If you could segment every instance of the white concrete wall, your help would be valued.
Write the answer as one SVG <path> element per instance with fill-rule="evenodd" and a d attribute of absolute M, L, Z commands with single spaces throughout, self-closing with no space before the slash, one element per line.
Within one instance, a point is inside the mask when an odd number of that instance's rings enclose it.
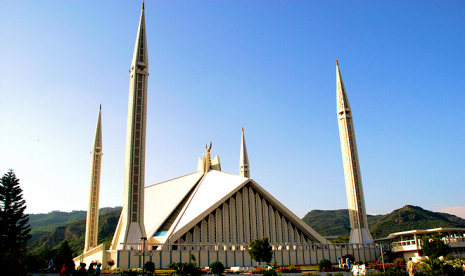
<path fill-rule="evenodd" d="M 380 248 L 373 244 L 347 245 L 333 245 L 335 244 L 325 245 L 320 244 L 316 245 L 284 245 L 282 250 L 273 250 L 273 261 L 283 265 L 304 265 L 317 264 L 323 258 L 330 260 L 333 264 L 337 264 L 337 259 L 346 254 L 352 254 L 357 262 L 364 261 L 374 261 L 381 255 Z M 150 261 L 154 262 L 156 268 L 168 268 L 169 264 L 173 262 L 189 262 L 189 254 L 192 253 L 196 258 L 196 263 L 202 267 L 207 267 L 211 263 L 218 260 L 223 263 L 226 267 L 239 266 L 254 266 L 257 264 L 249 258 L 248 250 L 232 250 L 231 245 L 218 246 L 219 250 L 214 250 L 215 246 L 203 247 L 204 250 L 198 250 L 199 246 L 188 245 L 178 245 L 178 250 L 151 250 L 152 256 L 145 256 L 145 262 Z M 122 250 L 117 252 L 116 260 L 119 268 L 137 267 L 141 267 L 142 263 L 142 257 L 134 255 L 135 251 Z M 188 250 L 196 247 L 197 250 Z M 225 246 L 228 250 L 224 250 Z"/>

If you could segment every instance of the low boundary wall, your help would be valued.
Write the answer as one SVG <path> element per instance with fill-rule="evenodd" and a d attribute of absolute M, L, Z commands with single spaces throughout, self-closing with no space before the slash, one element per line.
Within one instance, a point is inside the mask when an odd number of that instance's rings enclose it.
<path fill-rule="evenodd" d="M 195 256 L 197 264 L 202 267 L 207 267 L 211 263 L 215 261 L 221 261 L 226 267 L 241 266 L 253 266 L 257 264 L 251 260 L 245 246 L 233 247 L 229 245 L 207 246 L 203 246 L 204 251 L 198 249 L 203 247 L 200 245 L 191 245 L 179 244 L 175 246 L 171 245 L 164 245 L 156 250 L 146 250 L 145 262 L 152 261 L 157 269 L 164 269 L 174 262 L 189 262 L 189 256 L 191 253 Z M 381 255 L 381 251 L 378 244 L 314 244 L 312 245 L 294 245 L 274 246 L 272 263 L 276 262 L 282 265 L 315 265 L 322 259 L 328 259 L 333 263 L 337 263 L 338 259 L 344 255 L 349 254 L 353 255 L 357 262 L 362 261 L 376 261 Z M 137 267 L 142 267 L 143 259 L 142 261 L 141 250 L 116 250 L 116 267 L 123 269 Z"/>

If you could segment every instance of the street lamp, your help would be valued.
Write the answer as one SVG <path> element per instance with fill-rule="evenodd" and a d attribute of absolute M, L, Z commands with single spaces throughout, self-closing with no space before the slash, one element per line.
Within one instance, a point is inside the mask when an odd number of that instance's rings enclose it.
<path fill-rule="evenodd" d="M 142 251 L 142 258 L 143 272 L 143 276 L 145 276 L 145 243 L 147 239 L 147 237 L 141 237 L 140 240 L 141 240 L 143 244 Z"/>

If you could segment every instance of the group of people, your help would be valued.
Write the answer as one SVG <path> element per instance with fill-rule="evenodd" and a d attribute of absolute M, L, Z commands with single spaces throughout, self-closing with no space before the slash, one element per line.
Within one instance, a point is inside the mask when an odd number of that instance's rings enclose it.
<path fill-rule="evenodd" d="M 339 268 L 347 270 L 352 272 L 352 274 L 357 276 L 360 275 L 366 275 L 366 266 L 365 262 L 358 262 L 360 263 L 354 262 L 352 266 L 350 258 L 339 258 L 338 260 Z"/>
<path fill-rule="evenodd" d="M 352 274 L 356 276 L 361 275 L 366 275 L 366 267 L 365 262 L 358 262 L 360 263 L 355 262 L 354 263 L 351 270 Z"/>
<path fill-rule="evenodd" d="M 77 271 L 78 271 L 78 275 L 86 275 L 93 274 L 95 275 L 100 276 L 101 268 L 101 263 L 97 264 L 93 263 L 90 264 L 88 269 L 86 269 L 86 265 L 85 263 L 81 263 Z M 72 269 L 74 272 L 74 268 L 70 268 L 64 263 L 62 268 L 59 274 L 59 276 L 65 276 L 72 275 Z M 96 266 L 94 269 L 95 264 Z"/>

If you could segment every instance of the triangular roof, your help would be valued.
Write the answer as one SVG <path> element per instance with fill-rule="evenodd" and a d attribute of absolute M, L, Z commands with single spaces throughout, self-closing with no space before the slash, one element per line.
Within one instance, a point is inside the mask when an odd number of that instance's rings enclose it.
<path fill-rule="evenodd" d="M 176 208 L 195 185 L 196 185 L 203 175 L 203 172 L 196 172 L 191 174 L 180 177 L 153 185 L 145 188 L 145 207 L 144 220 L 146 232 L 149 237 L 153 236 L 154 233 Z"/>
<path fill-rule="evenodd" d="M 163 193 L 156 196 L 158 198 L 163 198 L 167 203 L 174 196 L 176 196 L 168 206 L 147 208 L 150 200 L 146 200 L 146 226 L 148 237 L 153 237 L 157 232 L 164 221 L 176 210 L 176 217 L 169 230 L 158 239 L 159 242 L 174 242 L 209 215 L 246 185 L 250 186 L 264 198 L 289 221 L 304 234 L 310 240 L 317 243 L 328 243 L 328 241 L 322 237 L 259 185 L 251 179 L 215 170 L 210 170 L 199 180 L 199 173 L 191 174 L 188 181 L 187 176 L 165 182 L 146 188 L 146 192 L 146 196 L 150 196 L 151 193 Z M 162 186 L 176 184 L 180 187 L 166 188 Z M 156 219 L 147 217 L 154 215 L 153 212 L 162 212 L 165 214 L 155 214 Z M 158 220 L 157 223 L 148 224 L 149 220 L 153 221 Z M 161 206 L 162 202 L 153 203 Z M 181 197 L 189 196 L 183 200 Z M 179 194 L 173 196 L 173 192 Z M 151 188 L 151 192 L 147 192 Z"/>

